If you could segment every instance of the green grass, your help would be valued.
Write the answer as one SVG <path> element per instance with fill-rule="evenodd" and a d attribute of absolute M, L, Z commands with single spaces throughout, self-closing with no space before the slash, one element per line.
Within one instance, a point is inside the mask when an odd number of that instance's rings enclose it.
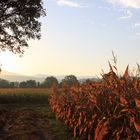
<path fill-rule="evenodd" d="M 64 124 L 64 123 L 59 120 L 55 118 L 54 114 L 51 110 L 49 106 L 45 107 L 39 107 L 38 110 L 41 111 L 42 115 L 43 114 L 47 119 L 48 117 L 50 130 L 56 140 L 74 140 L 72 131 L 65 125 Z"/>
<path fill-rule="evenodd" d="M 15 93 L 13 94 L 1 94 L 0 97 L 0 104 L 20 104 L 24 105 L 31 104 L 48 104 L 48 96 L 50 95 L 46 94 L 31 94 L 33 93 L 26 94 L 28 93 L 24 94 L 25 93 L 19 94 L 15 94 Z"/>

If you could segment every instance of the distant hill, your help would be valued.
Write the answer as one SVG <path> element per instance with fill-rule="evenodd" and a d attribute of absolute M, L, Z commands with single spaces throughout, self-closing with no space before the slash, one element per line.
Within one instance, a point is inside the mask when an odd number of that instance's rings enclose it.
<path fill-rule="evenodd" d="M 1 79 L 4 79 L 10 81 L 17 82 L 18 81 L 19 82 L 29 80 L 36 80 L 37 82 L 41 82 L 46 78 L 42 77 L 28 76 L 14 73 L 5 71 L 1 71 L 0 76 Z"/>
<path fill-rule="evenodd" d="M 18 82 L 30 80 L 37 80 L 35 81 L 40 82 L 44 81 L 45 78 L 49 76 L 53 76 L 57 78 L 59 82 L 66 76 L 64 75 L 56 75 L 58 76 L 54 75 L 40 74 L 35 75 L 31 76 L 24 75 L 10 72 L 5 71 L 1 71 L 0 76 L 1 79 L 3 79 L 7 80 L 11 82 Z M 77 76 L 77 79 L 81 82 L 86 80 L 87 79 L 94 79 L 94 77 L 92 76 Z"/>

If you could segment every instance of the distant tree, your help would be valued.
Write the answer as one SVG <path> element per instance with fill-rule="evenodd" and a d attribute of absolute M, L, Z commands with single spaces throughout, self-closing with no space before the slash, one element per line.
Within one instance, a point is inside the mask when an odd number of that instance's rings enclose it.
<path fill-rule="evenodd" d="M 24 52 L 24 48 L 27 47 L 28 47 L 28 45 L 27 41 L 30 39 L 40 39 L 41 35 L 40 32 L 41 24 L 38 19 L 42 16 L 45 15 L 45 11 L 42 6 L 42 0 L 1 0 L 0 3 L 0 49 L 5 50 L 7 49 L 15 53 L 17 53 L 21 54 Z"/>
<path fill-rule="evenodd" d="M 41 84 L 40 82 L 35 83 L 38 85 L 35 85 L 39 88 Z"/>
<path fill-rule="evenodd" d="M 15 82 L 9 82 L 9 87 L 11 88 L 15 88 L 16 87 Z"/>
<path fill-rule="evenodd" d="M 19 86 L 19 82 L 14 82 L 15 87 L 18 88 Z"/>
<path fill-rule="evenodd" d="M 9 81 L 2 79 L 0 79 L 0 88 L 8 88 L 9 86 Z"/>
<path fill-rule="evenodd" d="M 34 88 L 38 85 L 37 84 L 35 80 L 30 80 L 26 81 L 26 87 L 29 88 Z"/>
<path fill-rule="evenodd" d="M 91 83 L 92 81 L 92 80 L 88 78 L 88 79 L 85 80 L 85 83 Z"/>
<path fill-rule="evenodd" d="M 34 88 L 38 85 L 37 84 L 35 80 L 26 80 L 28 81 L 23 81 L 19 83 L 19 87 L 22 88 Z"/>
<path fill-rule="evenodd" d="M 26 87 L 26 83 L 27 82 L 23 81 L 19 83 L 19 87 L 21 88 L 25 88 Z"/>
<path fill-rule="evenodd" d="M 55 77 L 51 76 L 49 77 L 48 77 L 42 82 L 41 87 L 51 88 L 53 84 L 54 84 L 58 85 L 58 81 Z"/>
<path fill-rule="evenodd" d="M 83 83 L 92 83 L 95 82 L 93 83 L 101 82 L 101 79 L 97 78 L 88 78 L 84 80 L 83 79 Z"/>
<path fill-rule="evenodd" d="M 62 82 L 61 85 L 66 84 L 69 86 L 78 85 L 79 83 L 79 81 L 78 81 L 76 76 L 72 75 L 70 75 L 66 76 L 63 80 L 62 78 Z"/>

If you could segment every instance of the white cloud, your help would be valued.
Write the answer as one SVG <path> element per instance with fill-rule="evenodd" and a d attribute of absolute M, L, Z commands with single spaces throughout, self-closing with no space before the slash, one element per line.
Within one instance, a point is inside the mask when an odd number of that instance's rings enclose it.
<path fill-rule="evenodd" d="M 139 32 L 137 33 L 135 34 L 140 37 L 140 32 Z"/>
<path fill-rule="evenodd" d="M 127 10 L 125 14 L 127 14 L 119 18 L 120 19 L 127 19 L 132 17 L 133 15 L 133 13 L 129 10 Z"/>
<path fill-rule="evenodd" d="M 131 8 L 139 9 L 140 7 L 140 0 L 106 0 L 110 3 L 120 5 L 124 7 Z"/>
<path fill-rule="evenodd" d="M 71 0 L 57 0 L 57 4 L 63 6 L 67 6 L 73 8 L 80 8 L 82 6 L 76 2 L 75 2 Z"/>
<path fill-rule="evenodd" d="M 134 27 L 140 27 L 140 23 L 136 23 L 135 22 Z"/>

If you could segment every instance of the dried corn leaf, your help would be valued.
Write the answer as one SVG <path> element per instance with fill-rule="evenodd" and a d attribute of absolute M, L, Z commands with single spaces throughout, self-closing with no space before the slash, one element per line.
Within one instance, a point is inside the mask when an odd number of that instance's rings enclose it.
<path fill-rule="evenodd" d="M 74 127 L 74 138 L 76 138 L 77 132 L 77 127 Z"/>
<path fill-rule="evenodd" d="M 113 72 L 113 69 L 111 64 L 109 63 L 111 62 L 108 62 L 110 70 L 110 72 Z"/>
<path fill-rule="evenodd" d="M 94 140 L 102 140 L 104 136 L 108 133 L 108 128 L 107 124 L 108 126 L 108 121 L 105 121 L 105 123 L 103 118 L 98 124 L 95 130 L 95 135 Z"/>
<path fill-rule="evenodd" d="M 129 66 L 128 64 L 124 73 L 123 77 L 127 79 L 129 76 L 129 70 L 128 72 L 129 68 Z"/>
<path fill-rule="evenodd" d="M 136 97 L 135 100 L 136 107 L 140 109 L 140 99 L 139 101 Z"/>
<path fill-rule="evenodd" d="M 120 103 L 123 105 L 127 105 L 128 103 L 124 97 L 120 97 Z"/>
<path fill-rule="evenodd" d="M 134 121 L 134 125 L 137 132 L 140 133 L 140 125 L 139 125 L 135 122 Z"/>

